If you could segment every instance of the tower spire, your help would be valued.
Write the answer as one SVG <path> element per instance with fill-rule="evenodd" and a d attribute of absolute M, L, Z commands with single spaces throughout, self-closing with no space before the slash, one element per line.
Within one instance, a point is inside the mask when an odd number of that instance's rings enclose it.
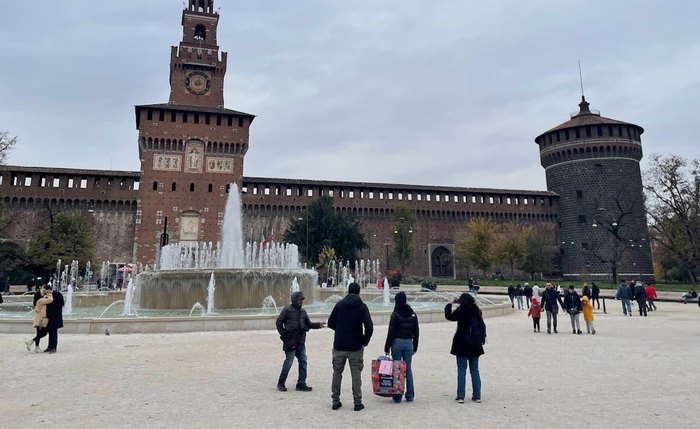
<path fill-rule="evenodd" d="M 581 103 L 579 103 L 579 106 L 580 110 L 578 114 L 579 115 L 586 114 L 590 114 L 592 113 L 589 108 L 589 103 L 585 100 L 583 80 L 582 77 L 581 62 L 582 61 L 578 60 L 579 76 L 580 80 L 581 96 Z"/>

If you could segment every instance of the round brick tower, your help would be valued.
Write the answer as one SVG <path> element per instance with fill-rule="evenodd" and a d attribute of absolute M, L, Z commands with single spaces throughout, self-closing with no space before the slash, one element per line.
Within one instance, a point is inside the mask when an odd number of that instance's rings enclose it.
<path fill-rule="evenodd" d="M 546 170 L 547 189 L 558 194 L 559 221 L 558 230 L 562 273 L 566 279 L 597 280 L 601 282 L 617 282 L 621 279 L 653 279 L 653 270 L 646 223 L 640 165 L 642 157 L 641 136 L 643 128 L 637 125 L 603 117 L 596 111 L 592 111 L 583 96 L 579 111 L 571 115 L 570 120 L 538 136 L 534 141 L 539 145 L 541 164 Z"/>

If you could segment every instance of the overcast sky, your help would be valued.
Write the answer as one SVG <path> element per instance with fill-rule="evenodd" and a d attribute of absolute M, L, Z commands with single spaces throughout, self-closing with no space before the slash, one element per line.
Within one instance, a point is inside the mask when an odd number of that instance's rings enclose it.
<path fill-rule="evenodd" d="M 229 52 L 225 94 L 226 107 L 255 114 L 244 172 L 248 176 L 543 190 L 547 188 L 534 137 L 568 119 L 581 99 L 577 61 L 582 60 L 586 98 L 602 115 L 642 125 L 644 154 L 662 152 L 697 158 L 697 114 L 700 97 L 700 5 L 686 1 L 567 1 L 363 0 L 343 1 L 301 0 L 216 0 L 221 16 L 217 38 L 222 51 Z M 169 47 L 180 42 L 182 0 L 56 1 L 2 1 L 0 76 L 0 128 L 20 138 L 7 163 L 16 165 L 99 169 L 140 170 L 133 105 L 168 102 Z"/>

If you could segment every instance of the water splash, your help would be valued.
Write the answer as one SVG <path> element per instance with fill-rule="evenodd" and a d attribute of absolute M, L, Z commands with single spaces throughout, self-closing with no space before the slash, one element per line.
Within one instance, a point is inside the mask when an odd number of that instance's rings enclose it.
<path fill-rule="evenodd" d="M 269 313 L 269 310 L 274 309 L 274 314 L 279 314 L 278 309 L 275 301 L 273 297 L 272 296 L 268 296 L 263 300 L 261 309 L 263 314 L 265 314 Z"/>
<path fill-rule="evenodd" d="M 136 295 L 136 290 L 138 286 L 138 282 L 131 278 L 127 286 L 127 291 L 125 297 L 125 303 L 122 315 L 127 316 L 138 316 L 134 302 Z"/>
<path fill-rule="evenodd" d="M 386 307 L 390 305 L 390 287 L 388 279 L 385 276 L 384 280 L 383 293 L 383 303 Z"/>
<path fill-rule="evenodd" d="M 241 204 L 239 191 L 237 183 L 230 184 L 229 195 L 225 209 L 222 233 L 222 241 L 224 245 L 221 250 L 220 257 L 221 257 L 219 265 L 222 268 L 239 268 L 244 267 L 243 242 L 242 235 L 242 227 Z"/>
<path fill-rule="evenodd" d="M 106 312 L 114 306 L 121 303 L 122 304 L 126 302 L 123 300 L 119 300 L 114 302 L 105 308 L 105 310 L 96 318 L 101 319 L 104 315 Z"/>
<path fill-rule="evenodd" d="M 192 307 L 192 308 L 189 314 L 189 317 L 192 317 L 193 312 L 197 309 L 201 310 L 200 311 L 200 315 L 202 318 L 205 314 L 205 310 L 201 303 L 200 302 L 196 302 Z"/>
<path fill-rule="evenodd" d="M 290 290 L 291 293 L 298 292 L 300 291 L 300 286 L 298 282 L 296 275 L 293 279 L 292 284 Z"/>
<path fill-rule="evenodd" d="M 207 291 L 207 309 L 206 314 L 213 314 L 215 310 L 215 284 L 216 284 L 214 272 L 212 272 L 208 286 Z"/>

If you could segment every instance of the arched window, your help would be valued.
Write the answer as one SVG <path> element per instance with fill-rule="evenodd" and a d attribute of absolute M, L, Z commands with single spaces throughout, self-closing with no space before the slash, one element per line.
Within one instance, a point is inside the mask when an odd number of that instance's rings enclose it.
<path fill-rule="evenodd" d="M 158 187 L 158 183 L 159 182 L 155 181 L 153 183 L 153 191 L 157 191 Z"/>
<path fill-rule="evenodd" d="M 190 183 L 190 192 L 194 192 L 195 188 L 195 184 L 194 183 Z"/>
<path fill-rule="evenodd" d="M 172 182 L 171 187 L 171 191 L 176 191 L 177 186 L 176 183 L 177 182 Z"/>
<path fill-rule="evenodd" d="M 195 40 L 202 40 L 202 41 L 206 40 L 206 29 L 204 25 L 203 24 L 199 24 L 195 27 L 195 31 L 194 36 Z"/>
<path fill-rule="evenodd" d="M 210 194 L 213 190 L 213 186 L 214 185 L 210 184 L 208 186 L 208 191 Z"/>

